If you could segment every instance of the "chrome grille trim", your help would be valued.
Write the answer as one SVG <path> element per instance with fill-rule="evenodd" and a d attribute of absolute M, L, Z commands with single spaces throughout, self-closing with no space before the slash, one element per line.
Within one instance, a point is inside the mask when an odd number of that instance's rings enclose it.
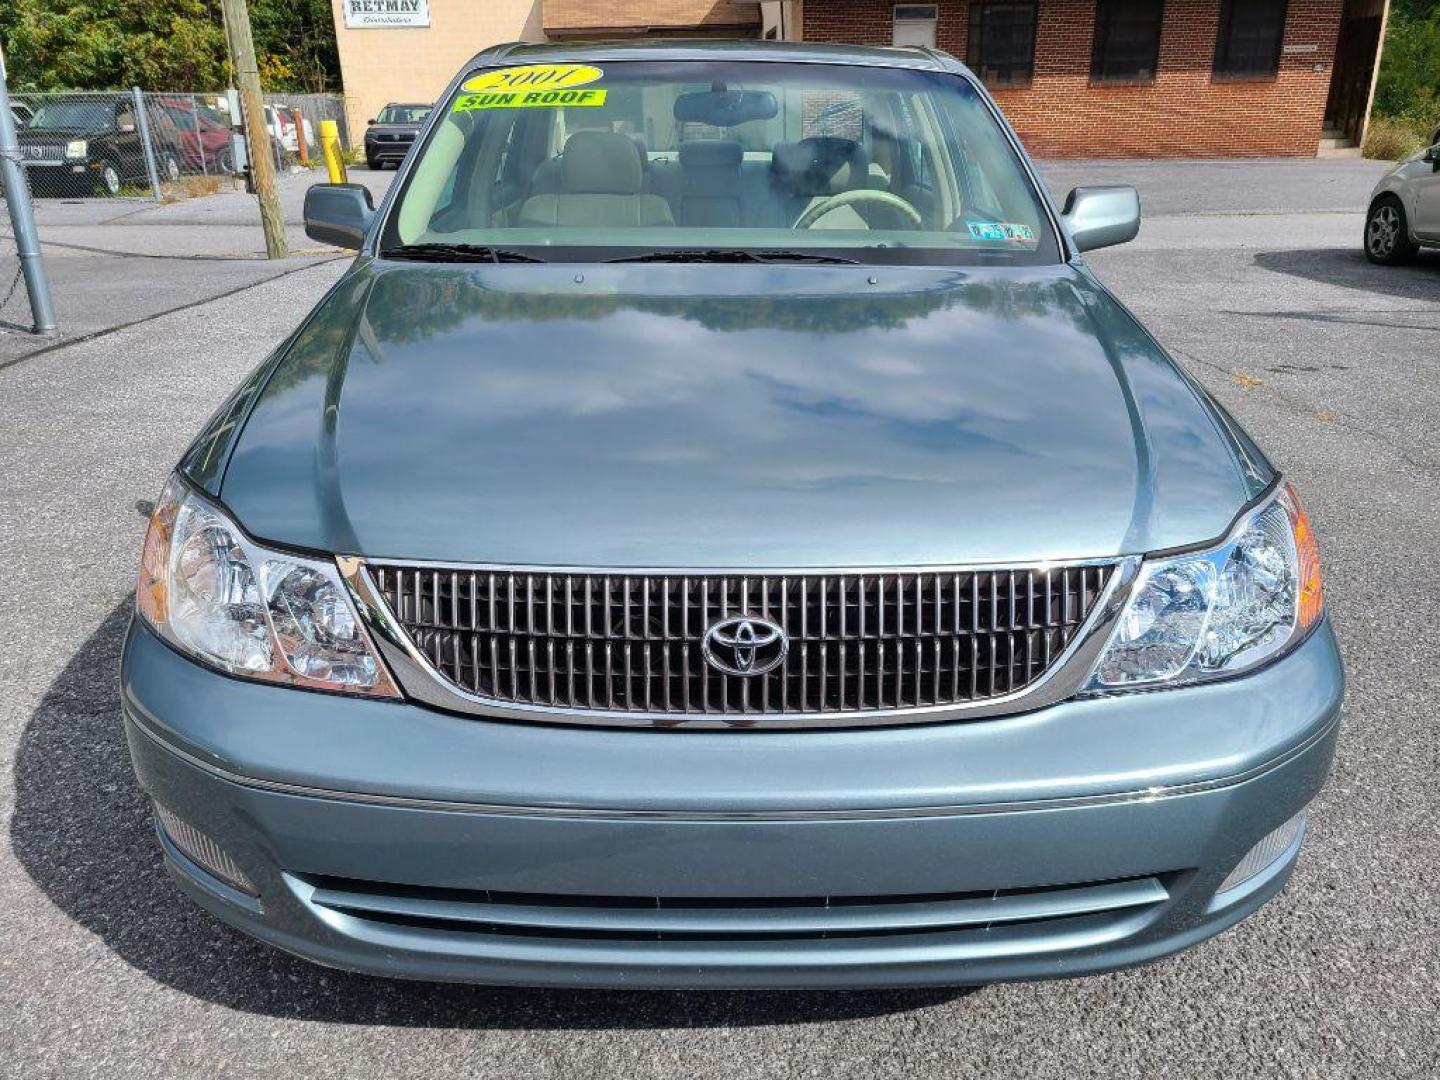
<path fill-rule="evenodd" d="M 1180 874 L 1149 875 L 1108 881 L 909 895 L 745 897 L 597 896 L 503 892 L 482 888 L 436 887 L 286 873 L 285 882 L 307 904 L 351 918 L 493 936 L 539 936 L 596 940 L 636 937 L 645 940 L 733 940 L 782 942 L 795 939 L 925 935 L 1014 924 L 1034 924 L 1098 915 L 1126 918 L 1141 910 L 1154 911 L 1170 900 L 1170 886 Z"/>
<path fill-rule="evenodd" d="M 337 561 L 393 672 L 409 696 L 436 707 L 497 718 L 581 724 L 681 728 L 846 727 L 943 721 L 1035 709 L 1073 695 L 1090 668 L 1140 563 L 1137 557 L 1027 565 L 703 571 L 441 564 L 342 557 Z M 773 674 L 748 677 L 701 673 L 700 638 L 710 621 L 738 611 L 743 596 L 747 614 L 774 618 L 792 633 L 792 653 Z M 1041 627 L 1036 611 L 1059 613 Z"/>

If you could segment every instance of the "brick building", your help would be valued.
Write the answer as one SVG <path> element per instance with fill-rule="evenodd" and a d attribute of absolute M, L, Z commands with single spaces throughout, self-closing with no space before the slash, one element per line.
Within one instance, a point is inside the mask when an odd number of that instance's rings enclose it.
<path fill-rule="evenodd" d="M 966 61 L 986 82 L 1029 148 L 1039 155 L 1135 156 L 1316 155 L 1323 144 L 1359 143 L 1369 106 L 1384 8 L 1381 0 L 1044 0 L 947 0 L 932 4 L 896 4 L 873 0 L 804 0 L 799 35 L 808 41 L 933 44 Z"/>
<path fill-rule="evenodd" d="M 825 42 L 930 45 L 963 59 L 985 80 L 1030 149 L 1040 155 L 1132 156 L 1313 155 L 1341 152 L 1360 142 L 1368 114 L 1388 0 L 938 0 L 934 4 L 862 0 L 333 0 L 352 136 L 358 136 L 366 119 L 388 101 L 432 100 L 467 57 L 496 41 L 648 35 L 758 37 Z"/>

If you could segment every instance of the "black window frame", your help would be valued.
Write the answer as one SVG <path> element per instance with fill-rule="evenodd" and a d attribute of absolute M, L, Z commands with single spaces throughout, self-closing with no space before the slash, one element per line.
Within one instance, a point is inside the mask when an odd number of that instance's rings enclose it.
<path fill-rule="evenodd" d="M 1288 0 L 1222 0 L 1211 76 L 1218 80 L 1262 80 L 1277 77 L 1283 50 L 1288 13 Z M 1277 9 L 1278 23 L 1271 29 L 1274 35 L 1273 48 L 1237 51 L 1235 35 L 1237 10 L 1252 15 L 1265 3 Z"/>
<path fill-rule="evenodd" d="M 1038 0 L 972 0 L 968 13 L 968 31 L 966 55 L 967 66 L 990 88 L 1026 87 L 1033 83 L 1035 64 L 1035 47 L 1038 28 Z M 1027 58 L 1022 62 L 1009 59 L 1002 61 L 984 56 L 985 28 L 988 14 L 996 13 L 996 9 L 1016 9 L 1029 8 L 1030 18 Z M 1010 69 L 1004 74 L 996 74 L 994 69 L 1000 66 Z M 1014 73 L 1023 68 L 1023 75 Z M 1021 40 L 1017 33 L 1015 43 Z"/>
<path fill-rule="evenodd" d="M 1090 83 L 1100 85 L 1142 85 L 1154 83 L 1157 74 L 1163 33 L 1165 9 L 1164 0 L 1097 0 L 1090 75 Z M 1136 11 L 1153 19 L 1153 40 L 1144 41 L 1137 36 L 1125 41 L 1118 33 L 1135 28 L 1140 22 L 1132 16 Z M 1134 62 L 1131 67 L 1120 67 L 1128 62 Z"/>

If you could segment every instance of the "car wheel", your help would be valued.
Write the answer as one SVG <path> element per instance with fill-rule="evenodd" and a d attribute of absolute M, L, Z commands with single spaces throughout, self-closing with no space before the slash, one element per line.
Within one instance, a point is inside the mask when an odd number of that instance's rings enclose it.
<path fill-rule="evenodd" d="M 1398 198 L 1391 194 L 1377 199 L 1370 209 L 1365 225 L 1364 248 L 1366 257 L 1372 262 L 1384 265 L 1398 265 L 1410 261 L 1415 255 L 1417 248 L 1410 238 L 1404 207 Z"/>
<path fill-rule="evenodd" d="M 217 173 L 224 174 L 234 174 L 235 171 L 233 151 L 228 148 L 219 152 L 216 156 L 214 163 L 214 168 Z"/>
<path fill-rule="evenodd" d="M 163 179 L 172 183 L 178 180 L 181 174 L 180 167 L 177 160 L 172 155 L 166 155 L 161 165 L 161 172 Z"/>
<path fill-rule="evenodd" d="M 379 171 L 380 166 L 374 158 L 368 157 L 366 159 L 366 165 L 369 170 L 374 171 Z"/>
<path fill-rule="evenodd" d="M 103 163 L 100 173 L 100 181 L 104 192 L 112 197 L 118 195 L 121 189 L 122 181 L 118 169 L 111 163 Z"/>

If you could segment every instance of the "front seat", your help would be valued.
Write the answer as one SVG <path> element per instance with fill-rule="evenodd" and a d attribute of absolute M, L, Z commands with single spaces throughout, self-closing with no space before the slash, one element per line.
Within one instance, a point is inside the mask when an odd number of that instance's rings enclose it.
<path fill-rule="evenodd" d="M 684 225 L 727 227 L 739 227 L 742 223 L 741 170 L 743 151 L 740 142 L 714 139 L 696 139 L 679 144 L 678 155 L 682 178 L 681 188 L 678 198 L 678 219 Z"/>
<path fill-rule="evenodd" d="M 771 176 L 774 205 L 785 220 L 771 223 L 786 226 L 793 225 L 810 207 L 835 194 L 871 186 L 868 156 L 856 140 L 833 136 L 819 136 L 774 145 L 772 153 Z M 893 220 L 897 212 L 876 203 L 862 203 L 838 208 L 825 214 L 813 223 L 812 228 L 862 229 L 900 227 Z"/>
<path fill-rule="evenodd" d="M 623 134 L 599 131 L 578 131 L 568 139 L 560 161 L 558 192 L 531 195 L 521 206 L 516 224 L 521 227 L 569 226 L 574 227 L 665 226 L 674 224 L 668 203 L 662 197 L 644 192 L 644 173 L 641 152 L 635 141 Z"/>

